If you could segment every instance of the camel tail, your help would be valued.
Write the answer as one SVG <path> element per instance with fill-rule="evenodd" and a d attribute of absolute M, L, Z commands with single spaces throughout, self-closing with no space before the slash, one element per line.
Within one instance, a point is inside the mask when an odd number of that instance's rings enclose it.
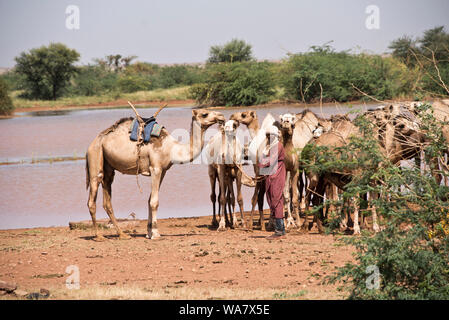
<path fill-rule="evenodd" d="M 86 153 L 86 168 L 85 166 L 86 172 L 86 190 L 90 189 L 89 188 L 90 182 L 90 178 L 88 162 L 88 153 Z"/>

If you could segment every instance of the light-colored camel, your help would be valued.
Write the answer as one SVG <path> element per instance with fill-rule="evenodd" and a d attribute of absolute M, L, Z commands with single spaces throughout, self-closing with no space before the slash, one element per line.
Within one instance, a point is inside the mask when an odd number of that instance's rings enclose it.
<path fill-rule="evenodd" d="M 204 109 L 192 110 L 192 119 L 190 131 L 190 143 L 182 144 L 172 137 L 164 127 L 159 137 L 151 137 L 150 141 L 141 146 L 139 157 L 137 150 L 137 142 L 129 140 L 129 131 L 133 118 L 122 118 L 109 128 L 101 132 L 93 141 L 88 148 L 86 156 L 86 186 L 89 190 L 88 206 L 91 216 L 97 240 L 104 240 L 103 236 L 99 233 L 96 222 L 96 200 L 98 188 L 101 182 L 103 189 L 103 206 L 115 227 L 120 238 L 130 238 L 118 227 L 111 204 L 111 186 L 113 181 L 115 170 L 125 174 L 133 175 L 137 174 L 150 175 L 152 179 L 151 194 L 148 201 L 148 208 L 149 212 L 147 230 L 147 238 L 154 239 L 160 237 L 157 227 L 157 212 L 159 204 L 159 190 L 167 170 L 175 163 L 188 163 L 194 160 L 202 151 L 204 144 L 204 132 L 212 125 L 218 122 L 224 122 L 225 118 L 221 113 Z"/>
<path fill-rule="evenodd" d="M 248 150 L 249 157 L 253 164 L 253 166 L 256 177 L 260 177 L 260 169 L 258 166 L 259 156 L 266 144 L 266 132 L 265 130 L 275 122 L 275 119 L 269 112 L 264 119 L 260 127 L 256 112 L 252 110 L 242 112 L 237 112 L 231 115 L 230 119 L 235 120 L 242 124 L 246 125 L 249 131 L 251 137 L 251 141 Z M 265 190 L 265 185 L 264 181 L 258 181 L 255 186 L 255 187 L 251 202 L 252 206 L 249 222 L 249 229 L 253 229 L 253 216 L 257 202 L 259 211 L 261 230 L 265 230 L 265 228 L 263 209 Z"/>
<path fill-rule="evenodd" d="M 208 170 L 211 186 L 211 199 L 213 206 L 213 215 L 212 226 L 218 225 L 218 231 L 224 231 L 229 223 L 227 216 L 227 209 L 229 206 L 229 214 L 232 215 L 231 221 L 233 227 L 238 227 L 238 222 L 235 213 L 235 198 L 233 184 L 234 180 L 236 182 L 237 198 L 241 215 L 241 224 L 245 226 L 243 215 L 243 199 L 241 191 L 242 181 L 242 173 L 239 169 L 236 164 L 242 164 L 244 155 L 244 148 L 236 136 L 236 131 L 240 123 L 235 120 L 228 120 L 218 133 L 211 138 L 205 149 L 206 154 L 212 163 L 208 164 Z M 220 222 L 217 223 L 215 205 L 216 199 L 215 186 L 217 179 L 219 183 L 219 208 Z"/>

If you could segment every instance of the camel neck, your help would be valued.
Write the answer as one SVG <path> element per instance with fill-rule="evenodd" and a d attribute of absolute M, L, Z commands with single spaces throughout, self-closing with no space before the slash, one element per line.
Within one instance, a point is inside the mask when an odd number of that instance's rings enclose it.
<path fill-rule="evenodd" d="M 172 162 L 181 164 L 186 163 L 192 162 L 201 152 L 204 145 L 204 139 L 203 141 L 204 131 L 205 131 L 201 126 L 196 120 L 192 119 L 190 131 L 190 142 L 187 144 L 183 144 L 176 141 L 175 142 L 172 149 L 171 156 Z"/>
<path fill-rule="evenodd" d="M 250 123 L 249 123 L 247 127 L 248 127 L 250 134 L 251 138 L 254 138 L 257 134 L 258 133 L 260 128 L 259 126 L 258 119 L 256 118 Z"/>

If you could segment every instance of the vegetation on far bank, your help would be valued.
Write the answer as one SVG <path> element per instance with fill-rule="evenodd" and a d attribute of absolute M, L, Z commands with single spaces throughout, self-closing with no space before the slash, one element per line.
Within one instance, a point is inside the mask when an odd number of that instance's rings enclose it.
<path fill-rule="evenodd" d="M 138 57 L 132 56 L 126 57 L 116 54 L 93 60 L 93 64 L 74 66 L 79 59 L 78 53 L 62 44 L 52 44 L 21 53 L 16 59 L 16 66 L 10 71 L 0 76 L 6 84 L 1 86 L 2 96 L 10 96 L 15 107 L 98 104 L 124 99 L 137 100 L 174 100 L 195 99 L 198 104 L 211 105 L 248 105 L 261 104 L 276 100 L 307 102 L 344 102 L 372 98 L 382 100 L 407 98 L 419 100 L 425 97 L 436 97 L 447 96 L 449 92 L 441 83 L 449 83 L 449 35 L 442 26 L 425 31 L 422 38 L 415 39 L 405 36 L 390 43 L 391 55 L 380 55 L 347 51 L 336 52 L 329 44 L 314 46 L 307 52 L 288 55 L 279 62 L 257 61 L 253 54 L 251 45 L 241 40 L 235 39 L 223 45 L 211 46 L 208 61 L 203 65 L 179 65 L 163 66 L 134 60 Z M 10 113 L 12 108 L 1 105 L 0 111 L 5 114 Z"/>

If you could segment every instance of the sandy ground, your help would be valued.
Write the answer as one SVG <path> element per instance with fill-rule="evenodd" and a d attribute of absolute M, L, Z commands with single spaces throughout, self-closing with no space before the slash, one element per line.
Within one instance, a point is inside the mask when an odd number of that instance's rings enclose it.
<path fill-rule="evenodd" d="M 104 230 L 107 240 L 103 242 L 92 241 L 93 230 L 71 230 L 67 227 L 38 228 L 30 229 L 0 230 L 0 280 L 17 284 L 19 289 L 29 293 L 38 292 L 42 288 L 49 290 L 51 294 L 50 299 L 343 299 L 346 293 L 337 290 L 335 285 L 324 284 L 323 279 L 352 258 L 353 248 L 342 244 L 335 236 L 318 234 L 314 228 L 307 235 L 291 230 L 285 239 L 272 241 L 264 238 L 271 233 L 258 230 L 251 231 L 240 228 L 219 232 L 209 229 L 211 217 L 159 219 L 159 230 L 162 237 L 156 240 L 146 240 L 146 221 L 140 221 L 138 226 L 126 231 L 133 237 L 129 240 L 118 240 L 113 229 Z M 68 289 L 65 284 L 69 274 L 68 265 L 79 269 L 80 289 Z M 13 294 L 5 294 L 0 299 L 19 299 Z"/>

